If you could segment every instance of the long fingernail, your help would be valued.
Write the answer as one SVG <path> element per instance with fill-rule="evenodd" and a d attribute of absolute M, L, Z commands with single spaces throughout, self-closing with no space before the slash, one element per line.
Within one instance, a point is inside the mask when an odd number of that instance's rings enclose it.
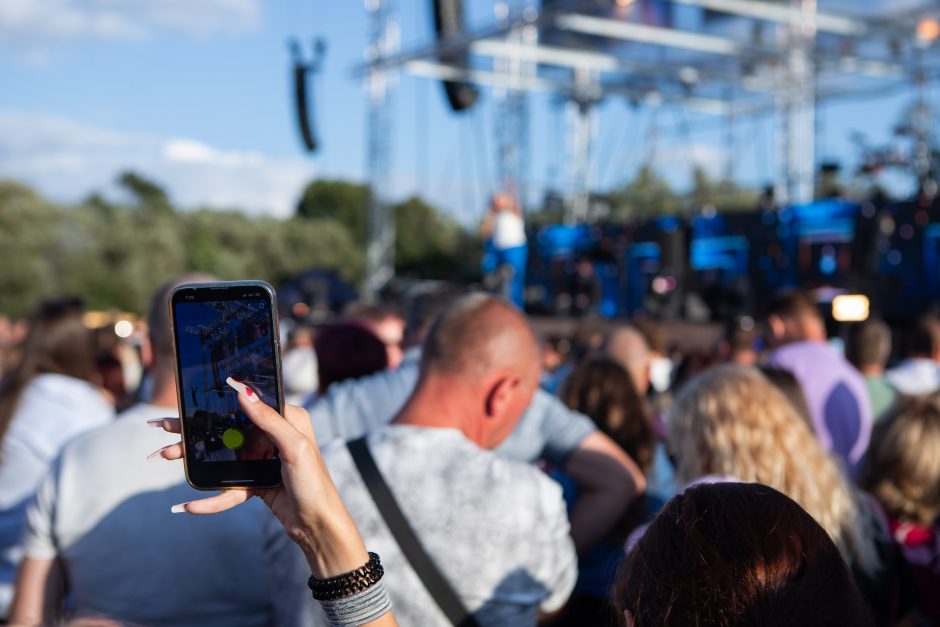
<path fill-rule="evenodd" d="M 168 418 L 159 418 L 147 420 L 147 426 L 154 428 L 163 428 L 164 422 Z"/>
<path fill-rule="evenodd" d="M 163 458 L 162 454 L 165 449 L 160 449 L 150 454 L 147 458 L 148 461 L 152 461 L 157 459 L 161 459 Z"/>
<path fill-rule="evenodd" d="M 226 383 L 240 394 L 244 396 L 250 403 L 257 403 L 259 400 L 256 393 L 248 386 L 230 376 L 226 379 Z"/>
<path fill-rule="evenodd" d="M 186 506 L 189 502 L 184 502 L 184 503 L 173 505 L 170 510 L 172 514 L 185 513 L 186 511 Z"/>

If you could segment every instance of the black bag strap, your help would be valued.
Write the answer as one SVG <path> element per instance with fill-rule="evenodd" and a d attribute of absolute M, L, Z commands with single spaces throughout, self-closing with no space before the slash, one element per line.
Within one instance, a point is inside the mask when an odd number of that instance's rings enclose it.
<path fill-rule="evenodd" d="M 478 627 L 478 623 L 466 609 L 457 594 L 420 543 L 413 529 L 404 516 L 395 498 L 380 472 L 368 447 L 366 437 L 346 443 L 354 462 L 373 500 L 404 555 L 435 602 L 455 627 Z"/>

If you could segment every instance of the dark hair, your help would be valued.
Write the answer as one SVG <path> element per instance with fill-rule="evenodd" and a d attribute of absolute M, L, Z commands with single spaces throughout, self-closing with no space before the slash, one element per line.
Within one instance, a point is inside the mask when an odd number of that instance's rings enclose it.
<path fill-rule="evenodd" d="M 645 474 L 652 466 L 655 435 L 651 425 L 651 417 L 645 401 L 637 391 L 632 379 L 625 369 L 609 357 L 598 355 L 588 358 L 579 365 L 563 383 L 559 396 L 568 407 L 589 416 L 601 431 L 613 439 L 639 466 Z"/>
<path fill-rule="evenodd" d="M 96 349 L 93 332 L 84 325 L 82 320 L 83 304 L 80 299 L 67 297 L 43 301 L 34 312 L 29 322 L 29 330 L 22 347 L 20 361 L 0 384 L 0 444 L 3 439 L 14 416 L 23 392 L 35 377 L 41 374 L 59 374 L 91 382 L 96 379 Z"/>
<path fill-rule="evenodd" d="M 919 319 L 909 335 L 908 342 L 908 355 L 914 357 L 928 357 L 932 358 L 940 349 L 940 319 L 932 315 L 925 315 Z"/>
<path fill-rule="evenodd" d="M 818 318 L 821 317 L 818 309 L 813 301 L 804 292 L 796 290 L 787 290 L 776 293 L 765 306 L 765 317 L 777 316 L 784 318 L 794 318 L 808 314 Z"/>
<path fill-rule="evenodd" d="M 622 560 L 612 594 L 619 612 L 630 611 L 637 627 L 704 625 L 727 627 L 800 625 L 805 627 L 848 625 L 859 627 L 871 625 L 873 621 L 848 569 L 833 541 L 819 524 L 793 500 L 774 489 L 759 484 L 721 483 L 693 486 L 670 500 L 648 527 L 644 535 Z"/>
<path fill-rule="evenodd" d="M 325 393 L 331 385 L 345 380 L 359 378 L 384 370 L 388 365 L 386 348 L 383 342 L 371 332 L 360 325 L 351 323 L 339 323 L 324 326 L 318 330 L 314 342 L 314 348 L 316 352 L 320 394 Z"/>
<path fill-rule="evenodd" d="M 812 417 L 804 391 L 799 381 L 791 371 L 780 367 L 763 365 L 758 368 L 761 372 L 786 398 L 793 406 L 810 429 L 815 433 L 815 428 Z"/>
<path fill-rule="evenodd" d="M 891 332 L 889 328 L 883 321 L 876 319 L 871 319 L 849 328 L 848 341 L 846 345 L 846 356 L 849 362 L 860 370 L 868 366 L 884 366 L 890 357 L 891 349 Z"/>

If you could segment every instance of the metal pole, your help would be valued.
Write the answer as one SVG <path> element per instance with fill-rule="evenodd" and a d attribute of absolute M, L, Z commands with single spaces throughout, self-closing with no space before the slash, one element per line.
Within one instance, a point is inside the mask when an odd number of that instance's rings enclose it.
<path fill-rule="evenodd" d="M 367 149 L 367 170 L 371 192 L 368 218 L 366 250 L 366 275 L 363 287 L 364 295 L 367 299 L 374 299 L 383 286 L 394 276 L 394 258 L 395 226 L 394 217 L 388 195 L 391 191 L 391 144 L 392 128 L 391 97 L 395 69 L 374 67 L 368 74 L 366 80 L 369 102 L 367 117 L 368 126 Z M 385 57 L 397 53 L 399 42 L 398 28 L 394 13 L 393 0 L 365 0 L 365 7 L 369 14 L 369 27 L 370 41 L 366 51 L 366 59 L 370 62 L 378 62 Z"/>

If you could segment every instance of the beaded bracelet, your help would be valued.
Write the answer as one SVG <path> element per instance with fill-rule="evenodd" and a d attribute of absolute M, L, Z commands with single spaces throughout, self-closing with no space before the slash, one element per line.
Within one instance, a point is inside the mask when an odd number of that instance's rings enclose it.
<path fill-rule="evenodd" d="M 330 601 L 354 595 L 367 590 L 377 584 L 383 578 L 384 572 L 378 553 L 369 552 L 369 561 L 357 570 L 334 577 L 321 580 L 311 576 L 308 580 L 308 585 L 315 600 L 322 601 Z"/>

